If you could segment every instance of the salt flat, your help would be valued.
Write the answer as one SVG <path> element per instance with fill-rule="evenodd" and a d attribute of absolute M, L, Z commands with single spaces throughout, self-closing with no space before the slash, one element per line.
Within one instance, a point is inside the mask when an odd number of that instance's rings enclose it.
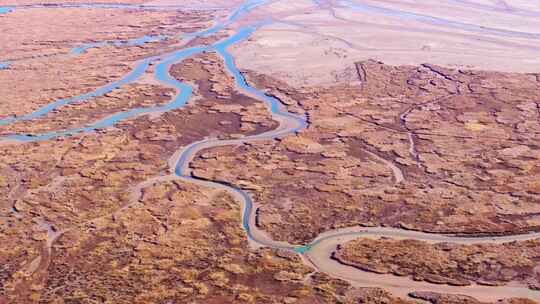
<path fill-rule="evenodd" d="M 298 84 L 326 84 L 342 80 L 350 74 L 346 62 L 376 59 L 392 65 L 432 63 L 450 67 L 532 73 L 540 70 L 540 10 L 537 5 L 528 4 L 523 1 L 507 1 L 508 7 L 494 4 L 489 1 L 480 2 L 451 0 L 439 1 L 380 1 L 363 0 L 345 1 L 314 1 L 302 0 L 291 5 L 288 1 L 277 1 L 265 7 L 259 15 L 272 16 L 277 22 L 258 31 L 250 41 L 236 47 L 236 54 L 241 68 L 256 70 L 263 70 L 281 79 Z M 304 68 L 300 71 L 296 65 L 287 63 L 297 63 Z"/>

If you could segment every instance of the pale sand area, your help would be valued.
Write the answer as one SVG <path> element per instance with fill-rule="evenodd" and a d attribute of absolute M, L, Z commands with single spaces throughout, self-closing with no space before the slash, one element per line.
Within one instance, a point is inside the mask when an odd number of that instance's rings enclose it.
<path fill-rule="evenodd" d="M 511 8 L 507 8 L 493 3 L 494 1 L 484 3 L 465 0 L 448 0 L 440 1 L 426 0 L 420 2 L 407 0 L 394 1 L 384 0 L 340 0 L 335 2 L 344 6 L 349 3 L 365 10 L 376 7 L 387 10 L 386 13 L 393 11 L 410 13 L 409 18 L 420 17 L 411 15 L 413 14 L 432 17 L 467 24 L 494 28 L 513 31 L 518 31 L 540 33 L 540 5 L 535 9 L 529 9 L 527 10 L 519 8 L 518 4 L 512 4 Z M 515 1 L 522 4 L 524 4 L 523 1 Z M 529 17 L 525 19 L 529 22 L 524 22 L 524 17 Z M 373 18 L 377 15 L 373 13 Z"/>
<path fill-rule="evenodd" d="M 259 30 L 247 41 L 234 47 L 232 51 L 240 67 L 270 75 L 294 85 L 329 85 L 336 82 L 356 79 L 353 62 L 371 59 L 376 59 L 392 65 L 431 63 L 450 67 L 515 72 L 540 73 L 540 8 L 524 1 L 506 1 L 506 7 L 499 1 L 446 0 L 442 1 L 425 0 L 420 6 L 417 1 L 406 0 L 390 1 L 355 0 L 339 1 L 317 1 L 299 0 L 294 2 L 279 0 L 253 12 L 260 18 L 272 16 L 275 22 Z"/>
<path fill-rule="evenodd" d="M 242 3 L 242 0 L 213 0 L 209 1 L 201 0 L 156 0 L 152 1 L 146 1 L 144 5 L 152 5 L 175 6 L 179 6 L 197 8 L 203 9 L 220 8 L 232 8 L 236 7 Z"/>

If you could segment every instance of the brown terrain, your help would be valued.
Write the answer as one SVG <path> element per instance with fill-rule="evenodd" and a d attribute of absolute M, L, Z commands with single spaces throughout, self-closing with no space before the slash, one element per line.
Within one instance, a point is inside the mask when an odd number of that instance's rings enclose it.
<path fill-rule="evenodd" d="M 31 296 L 36 297 L 42 293 L 49 276 L 47 264 L 51 262 L 48 256 L 56 254 L 55 239 L 92 225 L 96 222 L 114 220 L 116 214 L 122 214 L 124 209 L 138 202 L 133 200 L 131 193 L 136 185 L 167 170 L 167 160 L 178 147 L 200 139 L 205 136 L 214 136 L 258 132 L 262 132 L 273 124 L 259 102 L 246 96 L 240 95 L 230 86 L 232 80 L 224 76 L 221 64 L 210 54 L 205 58 L 193 58 L 173 67 L 171 74 L 179 73 L 184 69 L 191 69 L 195 77 L 207 77 L 209 83 L 216 77 L 220 77 L 220 85 L 199 87 L 196 94 L 196 105 L 190 106 L 155 117 L 146 116 L 117 125 L 116 129 L 105 130 L 96 134 L 83 135 L 57 140 L 23 144 L 0 144 L 2 163 L 2 181 L 0 185 L 6 199 L 2 201 L 3 214 L 12 214 L 2 220 L 3 242 L 2 255 L 5 272 L 3 277 L 12 279 L 2 282 L 2 293 L 12 299 L 21 299 L 21 293 L 27 294 L 28 286 L 36 289 Z M 181 80 L 196 82 L 184 75 Z M 22 279 L 28 284 L 15 284 Z M 13 247 L 13 241 L 17 242 L 17 246 Z"/>
<path fill-rule="evenodd" d="M 354 266 L 364 270 L 379 273 L 390 273 L 401 276 L 413 276 L 414 280 L 423 280 L 437 284 L 447 284 L 461 286 L 467 286 L 472 282 L 484 285 L 502 285 L 509 282 L 519 281 L 528 284 L 530 288 L 540 289 L 540 274 L 537 266 L 540 259 L 539 241 L 513 242 L 500 245 L 487 244 L 475 245 L 460 245 L 449 243 L 430 244 L 425 242 L 413 240 L 365 239 L 358 239 L 345 244 L 336 251 L 333 257 L 342 263 Z"/>
<path fill-rule="evenodd" d="M 302 244 L 308 242 L 321 232 L 334 228 L 354 225 L 377 226 L 383 225 L 440 233 L 485 234 L 503 234 L 537 231 L 539 227 L 540 175 L 539 158 L 540 114 L 539 110 L 540 84 L 534 75 L 449 70 L 430 65 L 393 67 L 369 60 L 357 65 L 362 84 L 323 89 L 307 88 L 300 90 L 289 89 L 264 77 L 252 78 L 262 87 L 270 88 L 278 97 L 282 95 L 295 111 L 305 111 L 311 121 L 308 129 L 282 139 L 234 147 L 223 147 L 204 153 L 213 157 L 198 158 L 192 165 L 197 177 L 230 182 L 250 191 L 261 205 L 258 211 L 258 224 L 272 234 L 274 238 Z"/>
<path fill-rule="evenodd" d="M 177 147 L 195 141 L 203 136 L 262 132 L 273 125 L 257 101 L 238 93 L 231 85 L 231 79 L 223 73 L 221 63 L 212 53 L 187 60 L 173 67 L 171 74 L 182 80 L 196 84 L 196 104 L 155 117 L 142 117 L 118 125 L 113 129 L 51 141 L 2 145 L 2 192 L 7 194 L 2 206 L 3 214 L 11 214 L 2 220 L 2 278 L 0 288 L 0 301 L 7 303 L 97 303 L 101 302 L 128 303 L 190 302 L 199 303 L 295 303 L 334 302 L 353 303 L 375 299 L 403 303 L 379 289 L 354 289 L 346 283 L 312 271 L 298 256 L 285 251 L 249 248 L 245 235 L 238 224 L 240 213 L 239 205 L 224 192 L 206 189 L 180 182 L 163 175 L 167 170 L 167 160 Z"/>
<path fill-rule="evenodd" d="M 540 74 L 448 68 L 433 64 L 391 65 L 375 60 L 356 61 L 334 48 L 346 72 L 326 83 L 293 79 L 303 72 L 301 65 L 283 64 L 278 67 L 293 70 L 290 81 L 270 62 L 267 69 L 258 66 L 262 57 L 272 62 L 291 53 L 280 52 L 270 59 L 259 48 L 264 42 L 282 47 L 277 31 L 257 33 L 230 49 L 249 85 L 279 100 L 282 110 L 307 118 L 307 128 L 283 136 L 249 137 L 279 130 L 288 122 L 271 112 L 260 96 L 239 88 L 218 51 L 209 49 L 169 66 L 169 76 L 194 88 L 187 104 L 168 111 L 137 115 L 97 130 L 28 143 L 5 138 L 16 133 L 34 135 L 88 126 L 113 114 L 167 105 L 180 91 L 153 78 L 157 63 L 175 50 L 214 43 L 235 33 L 237 24 L 206 37 L 184 38 L 182 34 L 203 30 L 214 24 L 243 1 L 185 1 L 186 10 L 166 9 L 67 7 L 63 4 L 85 4 L 89 1 L 0 1 L 0 6 L 23 6 L 0 16 L 0 62 L 11 62 L 8 68 L 0 69 L 1 120 L 20 117 L 56 101 L 91 92 L 124 78 L 151 57 L 158 56 L 138 79 L 128 82 L 105 94 L 64 105 L 33 119 L 0 125 L 0 304 L 52 303 L 56 304 L 93 303 L 260 303 L 309 304 L 313 303 L 376 304 L 535 304 L 539 294 L 530 299 L 512 294 L 480 298 L 471 297 L 467 288 L 519 288 L 534 292 L 540 290 L 540 238 L 497 243 L 496 237 L 540 232 Z M 481 243 L 425 241 L 411 237 L 363 236 L 359 232 L 342 240 L 335 236 L 326 259 L 362 278 L 365 274 L 389 276 L 389 286 L 357 284 L 337 271 L 324 271 L 313 259 L 326 253 L 315 249 L 317 242 L 334 231 L 360 229 L 390 228 L 404 233 L 423 232 L 436 236 L 488 239 Z M 331 15 L 345 23 L 348 14 L 333 1 L 298 1 L 290 5 L 276 0 L 240 21 L 243 25 L 271 15 L 285 26 L 302 25 L 306 34 L 316 34 L 334 42 L 339 39 L 311 31 L 301 23 Z M 253 199 L 255 227 L 269 236 L 270 246 L 253 238 L 242 222 L 247 202 L 220 188 L 189 181 L 212 181 L 243 190 Z M 237 143 L 198 150 L 188 167 L 191 177 L 178 174 L 179 156 L 185 148 L 204 139 L 230 140 Z M 394 277 L 429 286 L 397 294 L 391 287 Z M 167 39 L 136 45 L 107 43 L 163 34 Z M 105 1 L 99 4 L 179 5 L 178 1 Z M 89 43 L 104 43 L 77 55 L 71 50 Z M 440 285 L 461 288 L 453 294 L 440 291 Z M 318 73 L 327 74 L 327 66 L 308 65 Z M 301 60 L 325 61 L 307 55 Z M 300 11 L 306 19 L 295 21 Z"/>
<path fill-rule="evenodd" d="M 51 9 L 43 8 L 13 10 L 10 14 L 0 15 L 0 28 L 5 29 L 5 33 L 0 38 L 0 44 L 6 49 L 2 53 L 2 62 L 7 61 L 11 62 L 10 68 L 0 71 L 0 83 L 4 86 L 9 86 L 9 90 L 3 88 L 2 107 L 0 111 L 0 119 L 31 112 L 58 99 L 68 98 L 93 91 L 97 88 L 118 80 L 137 66 L 142 59 L 154 54 L 166 53 L 171 46 L 180 42 L 178 33 L 195 31 L 207 27 L 212 16 L 208 13 L 179 13 L 175 11 L 163 10 L 149 11 L 143 10 L 64 8 Z M 170 39 L 132 46 L 128 45 L 116 46 L 111 44 L 89 49 L 80 55 L 71 54 L 71 50 L 87 43 L 120 40 L 137 39 L 145 36 L 172 35 Z M 24 21 L 25 27 L 19 25 Z M 36 29 L 28 32 L 28 28 Z M 145 82 L 145 78 L 138 81 Z"/>
<path fill-rule="evenodd" d="M 169 102 L 174 95 L 174 90 L 170 89 L 164 89 L 158 86 L 152 85 L 129 85 L 121 89 L 117 89 L 100 97 L 96 97 L 92 102 L 76 102 L 58 109 L 42 117 L 32 120 L 22 121 L 16 122 L 10 125 L 0 126 L 0 134 L 5 135 L 20 133 L 25 134 L 39 134 L 58 130 L 76 128 L 107 117 L 112 113 L 118 112 L 126 109 L 152 107 L 150 106 L 162 105 Z"/>

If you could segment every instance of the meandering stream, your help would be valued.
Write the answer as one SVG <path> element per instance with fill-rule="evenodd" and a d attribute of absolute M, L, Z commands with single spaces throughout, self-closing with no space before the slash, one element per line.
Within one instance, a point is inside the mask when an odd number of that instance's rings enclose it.
<path fill-rule="evenodd" d="M 246 94 L 264 102 L 279 126 L 275 129 L 261 134 L 236 139 L 224 140 L 210 138 L 179 148 L 171 165 L 173 173 L 168 178 L 175 178 L 203 186 L 227 191 L 242 204 L 242 225 L 252 245 L 294 251 L 301 255 L 307 264 L 334 277 L 343 279 L 355 285 L 381 287 L 389 290 L 398 296 L 406 296 L 410 291 L 426 290 L 445 293 L 458 293 L 470 295 L 482 300 L 491 300 L 510 297 L 527 297 L 540 300 L 540 291 L 535 291 L 519 286 L 488 287 L 475 285 L 467 287 L 455 287 L 413 281 L 407 278 L 369 273 L 338 263 L 331 258 L 331 254 L 338 244 L 360 237 L 385 237 L 415 239 L 430 242 L 450 242 L 467 244 L 508 242 L 540 238 L 540 233 L 536 233 L 493 237 L 465 237 L 426 233 L 394 228 L 375 227 L 371 228 L 355 227 L 331 230 L 321 234 L 311 243 L 303 246 L 295 245 L 273 239 L 266 233 L 258 228 L 255 223 L 255 211 L 258 205 L 247 192 L 234 186 L 195 178 L 192 175 L 189 165 L 195 156 L 203 149 L 227 145 L 238 145 L 249 142 L 273 139 L 292 134 L 308 127 L 306 118 L 291 113 L 276 99 L 249 85 L 235 64 L 234 58 L 226 49 L 246 39 L 263 24 L 254 24 L 241 27 L 232 35 L 211 45 L 187 48 L 159 57 L 151 57 L 141 61 L 137 67 L 122 79 L 88 93 L 68 99 L 59 100 L 31 113 L 19 117 L 0 120 L 0 124 L 10 124 L 17 121 L 30 120 L 43 116 L 57 108 L 70 103 L 90 100 L 136 80 L 144 74 L 151 63 L 156 63 L 154 78 L 163 84 L 177 90 L 177 94 L 168 104 L 149 108 L 136 108 L 117 113 L 84 127 L 34 135 L 16 134 L 6 138 L 24 142 L 46 140 L 61 136 L 67 136 L 112 126 L 118 122 L 143 114 L 165 112 L 184 106 L 192 95 L 192 87 L 175 79 L 168 74 L 171 66 L 191 56 L 208 51 L 216 52 L 222 59 L 229 74 L 234 77 L 238 90 Z M 253 0 L 245 2 L 226 19 L 217 23 L 210 29 L 188 35 L 190 38 L 211 35 L 232 24 L 255 8 L 268 3 L 268 0 Z M 58 235 L 54 230 L 48 228 L 50 236 L 47 242 L 47 249 L 51 248 Z M 398 183 L 405 179 L 401 174 L 395 178 Z"/>

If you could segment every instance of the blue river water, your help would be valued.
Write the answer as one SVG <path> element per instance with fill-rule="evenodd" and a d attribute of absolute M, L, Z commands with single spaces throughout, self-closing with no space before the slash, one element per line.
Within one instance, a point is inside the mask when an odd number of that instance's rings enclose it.
<path fill-rule="evenodd" d="M 77 102 L 83 102 L 95 97 L 101 96 L 123 86 L 139 79 L 147 71 L 150 62 L 160 59 L 155 57 L 145 60 L 134 68 L 135 69 L 119 80 L 99 88 L 94 91 L 76 96 L 71 98 L 61 99 L 47 105 L 31 113 L 15 117 L 11 117 L 0 119 L 0 125 L 8 125 L 20 121 L 27 121 L 41 117 L 62 106 Z M 187 38 L 192 38 L 211 35 L 223 29 L 237 20 L 255 8 L 267 2 L 269 0 L 248 0 L 238 7 L 224 22 L 220 22 L 208 29 L 197 32 L 184 35 Z M 16 139 L 29 141 L 36 140 L 45 140 L 55 137 L 51 132 L 40 136 L 18 135 L 11 136 L 12 139 Z M 72 49 L 72 53 L 76 54 L 80 54 L 92 47 L 97 47 L 102 44 L 106 44 L 108 42 L 101 42 L 96 45 L 86 45 Z M 80 128 L 76 130 L 59 131 L 57 136 L 71 135 L 89 130 L 95 130 L 95 128 Z M 100 6 L 107 8 L 111 6 L 116 7 L 126 7 L 123 5 L 101 5 L 95 4 L 90 7 Z M 148 40 L 148 38 L 135 39 L 130 42 L 135 44 L 140 43 Z M 162 36 L 155 36 L 165 40 L 168 37 Z M 142 109 L 133 110 L 142 113 Z M 100 126 L 105 122 L 98 122 Z M 128 115 L 126 118 L 133 117 Z"/>
<path fill-rule="evenodd" d="M 24 141 L 36 141 L 50 139 L 61 136 L 67 136 L 79 133 L 93 131 L 111 126 L 120 121 L 131 118 L 139 114 L 168 111 L 182 107 L 187 103 L 193 92 L 192 87 L 175 79 L 169 75 L 170 66 L 192 56 L 204 52 L 215 52 L 221 56 L 227 70 L 234 78 L 238 88 L 256 97 L 267 104 L 272 113 L 277 116 L 286 117 L 297 122 L 296 127 L 285 129 L 280 132 L 272 132 L 272 137 L 279 137 L 297 132 L 307 127 L 306 119 L 289 112 L 281 105 L 280 101 L 249 85 L 236 65 L 233 56 L 226 50 L 231 46 L 249 37 L 258 29 L 259 26 L 244 26 L 231 36 L 210 46 L 199 46 L 176 51 L 163 57 L 152 57 L 144 60 L 132 71 L 122 79 L 92 92 L 68 99 L 57 101 L 35 112 L 9 120 L 3 120 L 4 124 L 20 120 L 30 120 L 41 116 L 63 105 L 87 100 L 93 97 L 100 96 L 116 88 L 134 81 L 146 72 L 151 63 L 156 63 L 154 77 L 166 85 L 176 88 L 180 92 L 168 104 L 149 108 L 137 108 L 113 114 L 109 117 L 94 123 L 86 127 L 46 133 L 39 135 L 13 135 L 6 138 Z M 304 253 L 308 251 L 314 246 L 327 239 L 342 235 L 358 235 L 357 232 L 338 234 L 319 239 L 304 246 L 269 244 L 255 237 L 250 226 L 250 219 L 254 211 L 254 202 L 247 192 L 228 184 L 222 184 L 242 197 L 245 203 L 243 212 L 242 225 L 248 237 L 266 246 L 294 251 L 300 253 Z M 189 155 L 198 150 L 204 142 L 200 142 L 191 145 L 185 150 L 178 162 L 175 172 L 178 176 L 188 180 L 193 180 L 193 176 L 184 176 L 181 169 L 187 164 Z M 256 1 L 248 1 L 233 13 L 225 22 L 234 22 L 244 13 L 268 1 L 254 0 Z M 224 29 L 224 23 L 217 23 L 212 28 L 199 32 L 192 36 L 208 35 Z M 263 134 L 253 135 L 242 139 L 247 140 L 269 137 Z M 408 13 L 403 15 L 412 18 L 419 18 L 415 13 L 412 17 Z M 381 13 L 378 7 L 375 12 Z M 388 14 L 385 8 L 383 14 Z"/>
<path fill-rule="evenodd" d="M 48 140 L 60 136 L 67 136 L 85 132 L 89 132 L 112 126 L 121 121 L 142 114 L 148 113 L 169 111 L 185 105 L 191 96 L 193 90 L 190 86 L 180 82 L 170 76 L 168 72 L 170 66 L 198 53 L 208 50 L 211 47 L 195 47 L 177 51 L 163 59 L 156 65 L 155 72 L 155 78 L 173 87 L 177 88 L 180 92 L 173 100 L 165 105 L 145 108 L 136 108 L 114 114 L 106 118 L 84 127 L 44 133 L 36 135 L 22 134 L 10 135 L 5 138 L 16 140 L 29 142 L 34 141 Z M 78 101 L 84 101 L 91 97 L 100 96 L 122 85 L 130 83 L 138 78 L 145 72 L 152 61 L 157 60 L 157 58 L 151 58 L 145 60 L 133 71 L 129 75 L 118 81 L 90 93 L 78 96 L 72 99 L 60 100 L 50 104 L 33 113 L 17 118 L 19 120 L 30 120 L 48 113 L 54 109 L 66 104 Z M 235 36 L 228 39 L 235 38 Z"/>
<path fill-rule="evenodd" d="M 62 106 L 77 102 L 82 102 L 94 97 L 101 96 L 112 91 L 113 90 L 118 88 L 123 85 L 128 84 L 138 79 L 147 69 L 152 61 L 157 59 L 155 58 L 151 58 L 145 60 L 136 67 L 136 68 L 121 79 L 88 93 L 76 96 L 72 98 L 58 100 L 43 107 L 34 112 L 17 117 L 12 117 L 0 120 L 0 125 L 5 125 L 20 121 L 25 121 L 38 118 Z"/>
<path fill-rule="evenodd" d="M 417 21 L 437 26 L 457 29 L 469 32 L 487 34 L 496 36 L 532 39 L 540 39 L 540 33 L 532 33 L 500 29 L 488 27 L 456 21 L 449 20 L 442 18 L 394 9 L 365 4 L 349 0 L 343 0 L 338 3 L 353 10 L 374 14 L 392 17 L 396 17 L 401 19 Z"/>
<path fill-rule="evenodd" d="M 185 35 L 186 38 L 201 37 L 206 37 L 226 28 L 229 24 L 230 25 L 235 22 L 244 15 L 256 8 L 267 3 L 270 0 L 248 0 L 243 3 L 230 14 L 224 22 L 220 22 L 215 25 L 209 29 L 198 32 Z"/>
<path fill-rule="evenodd" d="M 10 135 L 5 138 L 27 142 L 46 140 L 61 136 L 67 136 L 85 132 L 89 132 L 109 127 L 119 122 L 141 114 L 170 111 L 185 106 L 192 94 L 192 87 L 173 78 L 168 73 L 170 66 L 194 55 L 207 51 L 215 51 L 223 57 L 226 67 L 236 80 L 238 87 L 256 96 L 268 104 L 271 112 L 297 119 L 295 115 L 279 111 L 279 101 L 248 85 L 240 72 L 236 67 L 233 58 L 225 49 L 247 38 L 255 31 L 257 27 L 243 27 L 230 37 L 213 45 L 196 47 L 180 50 L 169 55 L 158 63 L 155 68 L 155 78 L 169 86 L 177 88 L 180 92 L 173 100 L 165 105 L 145 108 L 136 108 L 116 113 L 106 118 L 85 127 L 57 131 L 40 134 L 20 134 Z M 19 120 L 31 120 L 44 115 L 63 105 L 79 101 L 84 101 L 91 97 L 100 96 L 122 85 L 134 81 L 146 71 L 151 62 L 158 59 L 149 57 L 127 76 L 120 80 L 87 94 L 81 95 L 71 99 L 63 99 L 50 104 L 33 113 L 16 118 Z M 4 120 L 4 124 L 12 122 Z"/>
<path fill-rule="evenodd" d="M 266 95 L 261 91 L 251 86 L 246 82 L 245 78 L 235 64 L 234 59 L 231 54 L 227 52 L 227 48 L 236 43 L 250 36 L 256 29 L 255 27 L 244 27 L 238 31 L 236 35 L 223 41 L 214 44 L 212 50 L 216 51 L 223 59 L 227 70 L 233 77 L 238 88 L 253 95 L 262 101 L 266 103 L 272 113 L 279 116 L 288 118 L 297 121 L 297 127 L 279 132 L 273 133 L 273 137 L 280 137 L 297 132 L 307 127 L 307 122 L 305 118 L 292 114 L 282 107 L 281 102 L 276 98 Z M 296 251 L 300 253 L 304 252 L 310 247 L 289 245 L 277 246 L 274 244 L 265 244 L 263 240 L 257 240 L 253 234 L 250 224 L 250 218 L 253 212 L 254 202 L 248 193 L 230 184 L 222 184 L 243 197 L 245 203 L 242 221 L 242 225 L 248 237 L 255 240 L 260 244 L 267 245 L 271 247 Z M 204 142 L 200 142 L 187 148 L 183 153 L 177 164 L 175 171 L 177 175 L 189 180 L 196 180 L 191 176 L 182 175 L 182 169 L 188 160 L 188 156 L 199 149 Z M 244 140 L 255 139 L 259 138 L 259 134 L 244 138 Z"/>
<path fill-rule="evenodd" d="M 84 44 L 78 47 L 73 48 L 71 51 L 72 54 L 79 55 L 85 52 L 89 49 L 101 47 L 107 45 L 113 45 L 118 47 L 125 46 L 137 46 L 152 42 L 157 42 L 162 41 L 167 39 L 168 37 L 164 35 L 157 35 L 153 36 L 144 36 L 140 38 L 137 38 L 125 40 L 111 40 Z"/>
<path fill-rule="evenodd" d="M 148 68 L 150 63 L 157 62 L 154 73 L 154 78 L 169 86 L 176 88 L 180 92 L 170 102 L 165 105 L 146 108 L 136 108 L 116 113 L 106 118 L 85 127 L 57 131 L 34 135 L 22 134 L 9 135 L 5 138 L 26 142 L 47 140 L 62 136 L 68 136 L 85 132 L 90 132 L 112 126 L 121 121 L 141 114 L 148 113 L 164 112 L 176 109 L 184 106 L 192 95 L 193 87 L 181 82 L 170 76 L 169 70 L 172 65 L 192 56 L 203 52 L 214 51 L 222 57 L 227 70 L 234 78 L 237 87 L 265 102 L 273 114 L 295 120 L 298 127 L 283 130 L 272 134 L 273 137 L 279 137 L 299 131 L 307 126 L 306 119 L 288 112 L 282 106 L 279 100 L 264 93 L 249 85 L 235 63 L 233 56 L 228 52 L 227 48 L 247 38 L 261 26 L 265 23 L 254 26 L 245 26 L 237 30 L 235 34 L 210 46 L 200 46 L 180 50 L 161 58 L 154 57 L 146 59 L 122 79 L 89 93 L 66 99 L 59 100 L 44 107 L 34 112 L 20 117 L 1 120 L 0 124 L 7 124 L 22 120 L 31 120 L 42 116 L 59 107 L 70 103 L 85 101 L 93 97 L 97 97 L 138 79 Z M 218 23 L 209 29 L 197 33 L 191 37 L 213 34 L 223 29 L 229 24 L 239 19 L 242 15 L 267 2 L 267 0 L 254 0 L 246 2 L 242 5 L 222 23 Z M 253 201 L 248 193 L 231 185 L 225 185 L 231 190 L 243 197 L 246 202 L 242 224 L 249 238 L 255 239 L 250 226 L 250 216 L 253 211 Z M 177 163 L 176 174 L 186 179 L 194 179 L 190 176 L 182 176 L 181 168 L 188 161 L 185 156 L 190 154 L 186 153 Z M 272 244 L 265 244 L 275 248 L 281 248 L 301 252 L 307 248 L 292 245 L 280 247 Z M 201 143 L 189 147 L 187 152 L 193 152 L 199 147 Z M 265 135 L 253 135 L 246 139 L 256 139 Z"/>

